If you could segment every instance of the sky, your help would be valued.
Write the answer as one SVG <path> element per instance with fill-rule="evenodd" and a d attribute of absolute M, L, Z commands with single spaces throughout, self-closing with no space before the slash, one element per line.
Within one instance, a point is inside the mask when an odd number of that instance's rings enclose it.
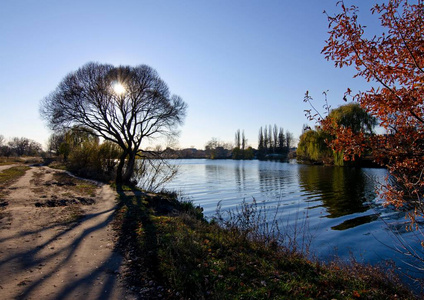
<path fill-rule="evenodd" d="M 171 93 L 178 95 L 188 104 L 187 118 L 181 127 L 178 146 L 182 148 L 195 147 L 201 150 L 212 137 L 225 142 L 234 142 L 235 132 L 239 129 L 245 133 L 249 145 L 256 147 L 259 127 L 274 124 L 292 133 L 296 140 L 300 136 L 303 124 L 314 125 L 304 116 L 304 110 L 310 108 L 303 101 L 306 90 L 313 96 L 317 107 L 321 108 L 324 103 L 323 91 L 328 91 L 328 99 L 333 108 L 343 104 L 342 97 L 348 87 L 354 91 L 367 89 L 367 83 L 360 79 L 353 79 L 354 69 L 336 69 L 333 62 L 326 61 L 321 51 L 328 36 L 328 22 L 324 10 L 331 15 L 338 11 L 336 0 L 270 1 L 248 0 L 195 0 L 135 0 L 131 1 L 85 0 L 2 0 L 0 8 L 0 134 L 6 138 L 25 137 L 38 141 L 45 146 L 51 133 L 39 113 L 40 101 L 52 92 L 66 75 L 91 61 L 110 64 L 135 66 L 145 64 L 154 68 L 168 85 Z M 368 14 L 370 0 L 352 1 L 361 8 L 363 22 L 375 25 Z"/>

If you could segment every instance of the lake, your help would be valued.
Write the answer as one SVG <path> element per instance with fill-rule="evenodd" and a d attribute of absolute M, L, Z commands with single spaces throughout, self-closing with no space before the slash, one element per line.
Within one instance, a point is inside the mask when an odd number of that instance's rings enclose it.
<path fill-rule="evenodd" d="M 391 248 L 399 246 L 399 239 L 404 239 L 418 251 L 423 252 L 415 234 L 405 230 L 406 220 L 404 214 L 383 206 L 375 191 L 380 182 L 384 182 L 387 173 L 385 169 L 350 168 L 306 165 L 257 160 L 248 161 L 195 159 L 191 160 L 171 160 L 172 164 L 179 165 L 179 172 L 176 178 L 165 186 L 166 189 L 178 191 L 197 205 L 203 207 L 205 216 L 209 218 L 214 216 L 219 202 L 222 210 L 233 209 L 244 200 L 248 203 L 255 199 L 269 220 L 276 219 L 282 228 L 292 235 L 306 236 L 312 254 L 321 259 L 329 260 L 335 256 L 345 260 L 354 257 L 359 261 L 374 263 L 391 260 L 415 277 L 422 276 L 405 264 L 406 257 Z"/>

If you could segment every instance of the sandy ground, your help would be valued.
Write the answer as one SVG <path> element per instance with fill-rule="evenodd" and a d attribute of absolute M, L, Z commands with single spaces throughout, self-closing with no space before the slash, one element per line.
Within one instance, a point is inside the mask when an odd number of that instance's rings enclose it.
<path fill-rule="evenodd" d="M 114 234 L 111 224 L 116 203 L 116 194 L 108 185 L 98 186 L 90 202 L 76 205 L 73 210 L 68 206 L 49 207 L 42 204 L 49 200 L 76 199 L 77 195 L 55 180 L 53 174 L 59 171 L 44 167 L 32 167 L 25 175 L 6 189 L 7 195 L 1 199 L 8 204 L 0 212 L 0 299 L 135 299 L 125 289 L 122 281 L 123 267 L 123 258 L 114 249 Z M 77 222 L 69 223 L 69 219 L 76 208 L 84 216 Z"/>

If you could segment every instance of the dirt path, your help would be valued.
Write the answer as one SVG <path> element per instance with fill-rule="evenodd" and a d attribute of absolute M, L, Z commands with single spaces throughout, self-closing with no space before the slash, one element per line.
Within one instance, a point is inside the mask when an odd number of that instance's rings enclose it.
<path fill-rule="evenodd" d="M 96 189 L 91 202 L 80 198 L 78 208 L 62 206 L 50 207 L 43 204 L 47 201 L 65 201 L 64 198 L 73 199 L 78 196 L 53 178 L 59 172 L 45 167 L 33 167 L 18 181 L 10 186 L 4 199 L 8 204 L 1 213 L 0 224 L 0 299 L 135 299 L 126 292 L 121 279 L 123 258 L 114 249 L 114 234 L 110 225 L 116 203 L 116 193 L 106 184 Z M 82 212 L 84 217 L 77 222 L 71 222 L 73 214 Z"/>

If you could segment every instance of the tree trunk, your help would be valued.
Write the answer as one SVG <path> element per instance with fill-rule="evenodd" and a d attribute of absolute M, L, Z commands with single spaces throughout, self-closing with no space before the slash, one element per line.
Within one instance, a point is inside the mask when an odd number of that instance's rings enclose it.
<path fill-rule="evenodd" d="M 135 166 L 135 163 L 136 153 L 132 151 L 130 152 L 129 153 L 127 163 L 124 174 L 123 174 L 122 178 L 122 182 L 127 184 L 130 183 L 131 183 L 131 179 L 133 175 Z"/>
<path fill-rule="evenodd" d="M 121 184 L 124 183 L 123 178 L 123 169 L 125 164 L 125 160 L 128 153 L 128 150 L 124 150 L 124 151 L 121 156 L 118 164 L 116 174 L 116 178 L 115 180 L 117 184 Z"/>

